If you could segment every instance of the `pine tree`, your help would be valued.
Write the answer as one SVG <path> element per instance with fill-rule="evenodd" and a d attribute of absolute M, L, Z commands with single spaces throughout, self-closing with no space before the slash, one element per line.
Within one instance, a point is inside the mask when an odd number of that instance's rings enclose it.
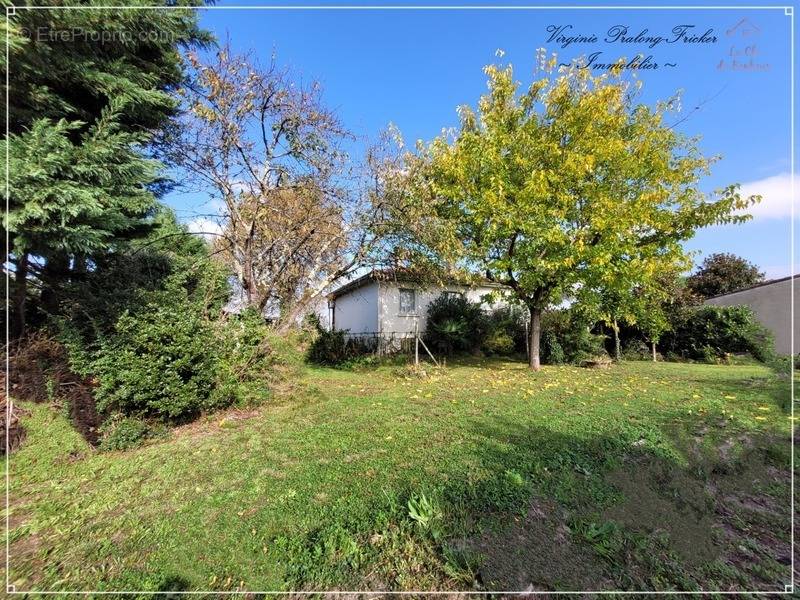
<path fill-rule="evenodd" d="M 159 153 L 152 143 L 154 133 L 163 128 L 178 108 L 172 93 L 185 77 L 180 47 L 210 43 L 210 36 L 199 29 L 193 1 L 183 7 L 162 9 L 98 8 L 110 4 L 104 0 L 85 1 L 86 9 L 59 10 L 57 1 L 46 3 L 55 8 L 18 6 L 9 21 L 10 59 L 3 67 L 9 73 L 10 171 L 10 211 L 7 221 L 14 271 L 12 335 L 21 335 L 24 329 L 29 280 L 34 279 L 42 294 L 36 299 L 47 313 L 57 312 L 60 288 L 102 254 L 146 233 L 156 202 L 156 193 L 164 187 L 157 163 L 151 159 Z"/>

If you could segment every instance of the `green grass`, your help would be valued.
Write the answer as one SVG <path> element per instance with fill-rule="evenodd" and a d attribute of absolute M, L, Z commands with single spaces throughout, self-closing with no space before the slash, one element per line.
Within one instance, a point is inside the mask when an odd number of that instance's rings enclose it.
<path fill-rule="evenodd" d="M 28 438 L 11 460 L 11 582 L 22 590 L 534 589 L 781 589 L 790 578 L 784 555 L 788 551 L 790 430 L 788 384 L 762 367 L 627 363 L 603 370 L 550 366 L 535 374 L 516 362 L 467 361 L 419 378 L 390 365 L 358 372 L 308 368 L 304 393 L 253 411 L 218 414 L 175 431 L 169 438 L 132 451 L 99 453 L 88 446 L 56 408 L 26 404 Z"/>

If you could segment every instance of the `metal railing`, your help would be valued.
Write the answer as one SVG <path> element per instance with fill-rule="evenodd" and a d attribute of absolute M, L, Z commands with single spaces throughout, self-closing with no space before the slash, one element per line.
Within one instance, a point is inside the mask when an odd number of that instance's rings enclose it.
<path fill-rule="evenodd" d="M 380 356 L 387 356 L 399 354 L 414 356 L 415 364 L 419 364 L 420 346 L 438 366 L 438 362 L 419 335 L 418 331 L 410 331 L 408 332 L 394 332 L 388 333 L 372 332 L 350 333 L 346 334 L 347 343 L 349 347 L 362 354 L 372 354 Z"/>

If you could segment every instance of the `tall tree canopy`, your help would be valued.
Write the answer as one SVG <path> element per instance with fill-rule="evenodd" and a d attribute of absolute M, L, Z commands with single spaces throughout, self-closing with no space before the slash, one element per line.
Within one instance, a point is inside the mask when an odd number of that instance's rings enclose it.
<path fill-rule="evenodd" d="M 732 292 L 764 281 L 765 275 L 758 267 L 745 259 L 729 253 L 714 253 L 705 258 L 698 270 L 687 278 L 687 285 L 693 293 L 703 298 L 707 298 Z"/>
<path fill-rule="evenodd" d="M 221 208 L 222 233 L 216 236 L 215 247 L 237 278 L 244 302 L 289 327 L 325 289 L 360 265 L 375 241 L 375 229 L 368 226 L 380 212 L 376 197 L 376 184 L 368 188 L 359 168 L 355 170 L 343 148 L 353 136 L 342 126 L 334 112 L 324 105 L 319 83 L 304 84 L 274 61 L 262 66 L 250 56 L 234 53 L 227 44 L 208 60 L 191 54 L 192 79 L 182 92 L 185 111 L 170 147 L 173 161 L 183 167 L 198 190 L 209 195 Z M 367 172 L 374 174 L 380 168 L 379 153 L 368 152 Z"/>
<path fill-rule="evenodd" d="M 481 97 L 476 110 L 459 107 L 460 126 L 407 155 L 407 168 L 413 182 L 394 211 L 414 244 L 467 269 L 479 269 L 491 279 L 507 286 L 531 313 L 530 367 L 539 369 L 540 314 L 550 304 L 581 288 L 625 291 L 656 273 L 660 264 L 676 264 L 684 254 L 681 242 L 691 237 L 698 228 L 712 224 L 736 222 L 747 218 L 733 214 L 757 199 L 742 199 L 733 185 L 710 197 L 700 190 L 700 180 L 715 160 L 701 155 L 695 139 L 685 137 L 668 124 L 666 115 L 676 107 L 675 101 L 660 102 L 651 108 L 638 102 L 639 86 L 625 82 L 622 68 L 597 76 L 579 66 L 556 68 L 555 57 L 547 61 L 541 53 L 537 79 L 522 91 L 511 66 L 487 66 L 488 93 Z"/>
<path fill-rule="evenodd" d="M 163 6 L 187 8 L 158 9 L 158 3 L 142 0 L 108 2 L 101 0 L 71 1 L 70 6 L 86 8 L 64 9 L 60 0 L 46 0 L 39 2 L 14 2 L 17 11 L 10 18 L 11 52 L 9 63 L 10 133 L 21 133 L 38 119 L 81 121 L 86 129 L 97 120 L 113 98 L 126 103 L 125 115 L 120 118 L 123 127 L 148 131 L 158 128 L 174 113 L 176 104 L 170 93 L 185 80 L 179 48 L 212 41 L 211 35 L 199 28 L 195 7 L 203 3 L 196 0 L 164 0 Z M 126 7 L 151 7 L 147 8 L 113 8 L 115 4 Z"/>
<path fill-rule="evenodd" d="M 85 1 L 85 9 L 62 9 L 59 2 L 36 3 L 37 9 L 18 5 L 8 24 L 10 56 L 3 68 L 9 74 L 10 158 L 10 210 L 7 221 L 14 274 L 12 334 L 19 335 L 24 329 L 29 280 L 41 291 L 41 303 L 47 313 L 58 311 L 59 291 L 66 282 L 88 266 L 96 254 L 106 252 L 135 237 L 144 235 L 156 205 L 155 196 L 163 187 L 157 162 L 153 160 L 152 135 L 175 114 L 177 104 L 171 93 L 184 79 L 180 47 L 208 43 L 211 38 L 198 27 L 194 2 L 170 10 L 114 8 L 104 1 Z M 151 2 L 124 3 L 152 7 Z"/>

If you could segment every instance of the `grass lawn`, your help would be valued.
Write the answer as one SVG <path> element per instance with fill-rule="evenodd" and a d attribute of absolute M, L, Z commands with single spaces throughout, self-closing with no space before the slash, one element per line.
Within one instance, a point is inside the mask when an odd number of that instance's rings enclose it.
<path fill-rule="evenodd" d="M 521 363 L 488 360 L 459 363 L 421 379 L 391 365 L 358 372 L 308 368 L 302 394 L 258 409 L 217 414 L 175 431 L 169 438 L 128 452 L 99 453 L 88 446 L 58 410 L 45 405 L 26 405 L 28 438 L 10 461 L 11 525 L 10 580 L 20 590 L 208 590 L 373 589 L 586 590 L 590 589 L 781 590 L 790 580 L 790 451 L 789 384 L 762 367 L 627 363 L 603 370 L 551 366 L 533 374 Z"/>

